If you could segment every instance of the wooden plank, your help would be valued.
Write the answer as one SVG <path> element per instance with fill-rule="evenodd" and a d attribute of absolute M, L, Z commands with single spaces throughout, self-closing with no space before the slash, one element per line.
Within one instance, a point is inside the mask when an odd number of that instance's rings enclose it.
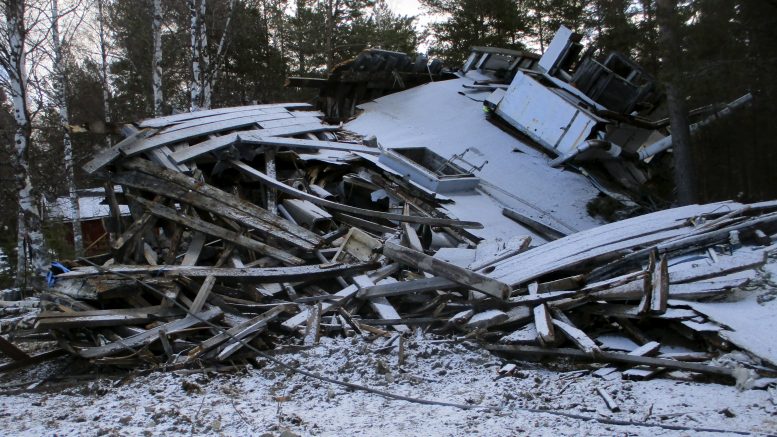
<path fill-rule="evenodd" d="M 467 267 L 471 270 L 479 270 L 516 255 L 527 249 L 531 243 L 531 236 L 520 236 L 511 238 L 504 244 L 504 248 L 495 253 L 485 257 L 478 258 L 476 254 L 476 259 Z"/>
<path fill-rule="evenodd" d="M 268 112 L 264 109 L 250 109 L 248 110 L 221 114 L 189 120 L 165 127 L 159 133 L 159 135 L 175 132 L 194 127 L 221 122 L 243 117 L 249 117 L 265 115 L 275 115 L 279 117 L 271 118 L 267 120 L 286 119 L 294 119 L 291 114 L 285 111 L 272 112 Z"/>
<path fill-rule="evenodd" d="M 667 310 L 667 302 L 669 294 L 669 282 L 667 258 L 664 254 L 657 263 L 651 279 L 650 308 L 651 313 L 662 314 Z"/>
<path fill-rule="evenodd" d="M 699 215 L 714 214 L 726 205 L 733 207 L 739 204 L 728 202 L 704 205 L 694 205 L 662 211 L 597 227 L 556 240 L 524 252 L 494 265 L 489 276 L 514 286 L 519 286 L 543 275 L 562 269 L 567 269 L 577 264 L 592 259 L 603 260 L 619 255 L 621 251 L 652 244 L 687 234 L 691 230 L 684 225 L 688 218 Z"/>
<path fill-rule="evenodd" d="M 183 113 L 167 116 L 144 120 L 139 123 L 139 127 L 154 127 L 159 128 L 173 124 L 191 120 L 211 117 L 223 114 L 232 114 L 260 109 L 267 113 L 280 112 L 286 112 L 293 109 L 313 109 L 313 105 L 305 103 L 278 103 L 276 104 L 267 104 L 244 106 L 222 108 L 192 112 Z"/>
<path fill-rule="evenodd" d="M 423 247 L 415 229 L 407 222 L 401 223 L 402 235 L 402 244 L 410 248 L 419 252 L 423 252 Z M 403 209 L 403 215 L 408 216 L 410 215 L 409 203 L 405 202 Z"/>
<path fill-rule="evenodd" d="M 152 321 L 181 315 L 182 311 L 171 308 L 164 308 L 160 306 L 151 307 L 105 310 L 82 311 L 65 313 L 61 313 L 57 316 L 41 313 L 35 324 L 35 329 L 54 329 L 85 328 L 147 324 Z"/>
<path fill-rule="evenodd" d="M 321 124 L 321 119 L 324 115 L 323 113 L 316 111 L 308 112 L 292 113 L 293 117 L 294 118 L 274 120 L 259 122 L 258 125 L 263 129 L 269 129 L 283 127 L 306 124 L 311 124 L 316 123 Z"/>
<path fill-rule="evenodd" d="M 369 270 L 376 267 L 377 263 L 360 263 L 356 264 L 327 264 L 286 267 L 251 268 L 230 268 L 222 267 L 163 265 L 157 266 L 127 265 L 113 265 L 105 267 L 95 267 L 91 266 L 75 268 L 69 272 L 57 275 L 57 280 L 77 279 L 94 276 L 108 274 L 134 275 L 174 277 L 206 277 L 210 275 L 226 280 L 252 281 L 262 283 L 290 282 L 314 280 L 339 276 L 344 276 Z"/>
<path fill-rule="evenodd" d="M 247 131 L 244 133 L 240 132 L 239 136 L 242 143 L 268 146 L 283 147 L 294 149 L 337 150 L 341 151 L 365 153 L 371 155 L 378 155 L 381 153 L 379 149 L 354 143 L 344 143 L 331 141 L 289 138 L 284 138 L 272 136 L 268 136 L 261 131 Z"/>
<path fill-rule="evenodd" d="M 580 308 L 580 311 L 587 312 L 594 314 L 616 317 L 631 318 L 643 318 L 645 315 L 639 312 L 637 307 L 630 305 L 606 304 L 591 304 Z M 691 319 L 698 316 L 698 313 L 692 310 L 673 308 L 669 308 L 662 314 L 656 314 L 649 316 L 655 318 L 673 320 L 678 320 Z"/>
<path fill-rule="evenodd" d="M 155 204 L 139 197 L 129 196 L 134 200 L 144 206 L 148 211 L 156 216 L 172 221 L 208 235 L 220 238 L 246 248 L 271 257 L 280 261 L 288 265 L 303 265 L 305 261 L 289 253 L 235 232 L 194 217 L 187 216 L 173 209 L 157 204 Z"/>
<path fill-rule="evenodd" d="M 383 254 L 387 257 L 394 260 L 430 273 L 445 277 L 451 280 L 484 293 L 498 298 L 503 300 L 510 296 L 510 287 L 506 284 L 488 277 L 429 256 L 409 248 L 404 247 L 389 241 L 384 244 L 383 250 Z"/>
<path fill-rule="evenodd" d="M 269 148 L 264 152 L 266 174 L 271 178 L 276 179 L 275 149 Z M 272 188 L 268 188 L 266 192 L 267 196 L 266 202 L 268 211 L 273 214 L 277 214 L 277 194 L 276 190 Z"/>
<path fill-rule="evenodd" d="M 102 346 L 77 349 L 77 354 L 83 358 L 91 359 L 108 356 L 122 351 L 147 345 L 158 339 L 159 332 L 163 330 L 170 335 L 201 323 L 199 319 L 209 321 L 224 315 L 219 308 L 214 307 L 197 314 L 198 318 L 188 316 L 182 319 L 176 320 L 145 331 L 141 333 Z"/>
<path fill-rule="evenodd" d="M 568 236 L 569 232 L 562 231 L 548 224 L 510 208 L 502 208 L 502 214 L 518 223 L 527 227 L 533 231 L 538 233 L 549 240 L 554 240 Z"/>
<path fill-rule="evenodd" d="M 144 129 L 138 131 L 124 139 L 115 145 L 98 153 L 95 157 L 82 167 L 82 168 L 86 173 L 91 175 L 105 166 L 111 163 L 121 155 L 121 149 L 132 145 L 156 133 L 157 129 Z"/>
<path fill-rule="evenodd" d="M 275 188 L 289 195 L 306 200 L 318 205 L 340 211 L 370 217 L 375 217 L 402 222 L 425 224 L 433 226 L 445 226 L 467 228 L 482 229 L 482 224 L 473 222 L 428 217 L 408 216 L 403 215 L 363 209 L 326 200 L 301 191 L 270 178 L 261 172 L 240 161 L 232 160 L 231 165 L 250 177 Z"/>
<path fill-rule="evenodd" d="M 669 369 L 682 370 L 718 376 L 722 376 L 734 379 L 733 369 L 709 365 L 643 356 L 635 356 L 627 354 L 602 351 L 593 356 L 577 349 L 559 348 L 547 348 L 524 345 L 485 344 L 485 348 L 490 351 L 501 352 L 523 355 L 554 356 L 577 358 L 591 360 L 597 362 L 603 362 L 622 363 L 636 365 L 645 365 L 657 367 L 664 367 Z"/>
<path fill-rule="evenodd" d="M 287 126 L 280 126 L 253 131 L 244 131 L 239 133 L 240 143 L 247 144 L 255 144 L 255 138 L 278 137 L 300 135 L 309 133 L 338 131 L 342 128 L 338 125 L 327 125 L 316 119 L 312 122 L 291 124 Z M 304 119 L 298 118 L 293 118 L 293 120 L 304 121 Z"/>
<path fill-rule="evenodd" d="M 580 293 L 574 290 L 568 291 L 560 290 L 562 291 L 555 291 L 514 297 L 508 298 L 508 303 L 511 305 L 522 305 L 533 306 L 541 303 L 564 299 L 578 295 Z"/>
<path fill-rule="evenodd" d="M 374 312 L 384 319 L 398 319 L 402 318 L 386 297 L 373 297 L 368 300 L 370 306 Z M 353 278 L 354 283 L 361 290 L 376 285 L 370 278 L 365 275 L 360 275 Z M 401 324 L 392 325 L 393 328 L 402 333 L 410 331 L 409 327 Z"/>
<path fill-rule="evenodd" d="M 12 343 L 4 338 L 5 337 L 0 336 L 0 351 L 15 361 L 26 360 L 30 358 L 30 355 L 20 349 Z"/>
<path fill-rule="evenodd" d="M 195 266 L 199 257 L 205 242 L 205 235 L 200 232 L 194 232 L 191 237 L 189 245 L 182 261 L 181 265 L 186 266 Z"/>
<path fill-rule="evenodd" d="M 274 234 L 280 234 L 284 240 L 292 241 L 295 235 L 297 240 L 302 239 L 315 246 L 322 244 L 321 237 L 309 230 L 281 218 L 255 205 L 236 196 L 202 182 L 194 178 L 178 173 L 165 170 L 145 160 L 137 159 L 122 162 L 123 167 L 139 171 L 146 174 L 180 186 L 187 190 L 212 199 L 242 213 L 272 225 L 279 229 Z M 189 202 L 196 202 L 196 198 L 186 197 Z M 228 218 L 239 221 L 238 216 L 234 215 Z M 205 205 L 204 201 L 198 204 Z M 251 228 L 252 225 L 245 224 Z M 194 193 L 192 196 L 197 197 Z"/>
<path fill-rule="evenodd" d="M 497 325 L 504 322 L 509 318 L 508 314 L 500 310 L 495 309 L 491 309 L 473 315 L 466 323 L 466 328 L 471 330 L 483 328 L 484 329 Z"/>
<path fill-rule="evenodd" d="M 542 345 L 552 345 L 555 341 L 554 327 L 550 313 L 546 303 L 540 303 L 533 308 L 532 312 L 534 319 L 534 323 L 537 333 L 537 340 Z M 529 284 L 528 288 L 530 296 L 536 296 L 538 293 L 538 284 L 536 282 Z"/>
<path fill-rule="evenodd" d="M 363 298 L 393 296 L 432 291 L 439 290 L 448 290 L 462 287 L 462 285 L 444 277 L 435 276 L 433 277 L 392 283 L 380 284 L 360 289 L 356 296 L 358 298 Z"/>
<path fill-rule="evenodd" d="M 289 308 L 286 305 L 281 305 L 273 308 L 264 313 L 243 322 L 225 331 L 221 332 L 210 338 L 202 342 L 188 353 L 188 360 L 192 360 L 211 350 L 226 341 L 242 332 L 249 333 L 265 326 Z"/>
<path fill-rule="evenodd" d="M 181 164 L 188 161 L 208 153 L 224 149 L 239 142 L 238 133 L 234 132 L 219 136 L 215 136 L 204 141 L 188 146 L 184 146 L 177 150 L 171 155 L 171 159 L 175 162 Z"/>
<path fill-rule="evenodd" d="M 323 302 L 321 308 L 321 314 L 325 314 L 329 311 L 337 309 L 349 298 L 354 296 L 359 290 L 358 286 L 352 284 L 344 288 L 331 296 L 337 300 L 329 302 Z M 282 323 L 283 327 L 289 330 L 293 330 L 306 322 L 310 315 L 310 310 L 304 310 Z"/>
<path fill-rule="evenodd" d="M 650 310 L 650 306 L 653 299 L 652 296 L 653 289 L 651 283 L 657 269 L 656 262 L 657 251 L 650 252 L 648 265 L 646 271 L 647 274 L 644 281 L 643 293 L 637 308 L 637 312 L 640 314 L 647 314 Z"/>
<path fill-rule="evenodd" d="M 605 391 L 600 387 L 596 387 L 596 390 L 599 395 L 605 402 L 608 408 L 613 412 L 619 412 L 620 408 L 613 398 Z"/>
<path fill-rule="evenodd" d="M 571 341 L 580 349 L 585 352 L 591 354 L 598 353 L 600 350 L 594 341 L 583 331 L 571 324 L 561 320 L 553 319 L 552 322 L 556 329 L 557 328 Z"/>
<path fill-rule="evenodd" d="M 292 117 L 287 113 L 277 113 L 273 114 L 264 114 L 241 117 L 237 117 L 218 122 L 197 124 L 193 126 L 173 132 L 165 133 L 158 133 L 155 135 L 138 141 L 132 144 L 120 148 L 122 154 L 130 157 L 157 147 L 166 145 L 170 145 L 184 142 L 191 139 L 215 134 L 220 132 L 233 130 L 251 126 L 260 121 Z"/>
<path fill-rule="evenodd" d="M 678 266 L 669 270 L 669 280 L 672 284 L 696 281 L 723 275 L 743 270 L 760 267 L 766 262 L 766 251 L 759 250 L 754 252 L 737 251 L 733 256 L 721 259 L 717 262 L 712 264 L 681 268 Z"/>
<path fill-rule="evenodd" d="M 257 216 L 235 208 L 225 203 L 230 201 L 226 196 L 219 201 L 176 184 L 159 179 L 147 174 L 134 171 L 117 173 L 113 175 L 114 180 L 121 181 L 122 184 L 142 189 L 151 192 L 164 193 L 165 196 L 234 221 L 250 229 L 255 230 L 264 236 L 269 236 L 309 250 L 315 248 L 314 244 L 297 236 L 290 232 L 279 228 Z M 294 227 L 289 222 L 287 227 Z"/>

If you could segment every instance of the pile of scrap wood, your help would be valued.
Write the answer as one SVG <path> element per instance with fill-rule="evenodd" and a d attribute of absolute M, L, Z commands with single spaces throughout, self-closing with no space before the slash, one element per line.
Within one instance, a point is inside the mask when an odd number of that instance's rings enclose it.
<path fill-rule="evenodd" d="M 643 379 L 668 368 L 731 377 L 733 369 L 703 362 L 732 347 L 716 334 L 722 329 L 686 303 L 724 297 L 753 278 L 771 250 L 770 236 L 777 228 L 777 202 L 747 205 L 731 202 L 676 208 L 598 227 L 531 248 L 531 238 L 522 235 L 502 242 L 481 242 L 466 230 L 481 225 L 446 216 L 437 196 L 362 157 L 381 153 L 378 149 L 318 120 L 321 115 L 301 105 L 265 105 L 176 115 L 141 122 L 130 136 L 86 165 L 87 171 L 106 182 L 106 201 L 115 213 L 109 224 L 111 251 L 101 256 L 69 262 L 42 300 L 34 328 L 52 334 L 61 349 L 95 363 L 128 366 L 155 364 L 176 367 L 249 360 L 280 345 L 315 344 L 322 335 L 359 335 L 379 339 L 384 346 L 397 345 L 402 335 L 413 330 L 479 341 L 491 350 L 525 357 L 562 356 L 609 364 L 596 372 L 611 378 L 629 365 L 623 376 Z M 614 352 L 603 334 L 628 336 L 635 346 L 631 352 Z M 132 220 L 119 216 L 119 204 L 129 206 Z M 776 363 L 765 361 L 754 367 L 763 372 Z"/>

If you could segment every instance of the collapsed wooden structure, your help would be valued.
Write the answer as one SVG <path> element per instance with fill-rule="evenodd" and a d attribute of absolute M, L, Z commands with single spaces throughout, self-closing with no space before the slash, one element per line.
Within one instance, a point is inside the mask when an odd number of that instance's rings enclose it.
<path fill-rule="evenodd" d="M 607 364 L 594 373 L 603 377 L 649 378 L 667 368 L 732 378 L 735 370 L 706 362 L 733 346 L 717 334 L 725 328 L 692 308 L 691 302 L 723 298 L 752 279 L 774 249 L 769 236 L 777 230 L 777 201 L 750 205 L 728 202 L 670 209 L 576 233 L 533 248 L 529 236 L 518 235 L 505 242 L 482 242 L 468 231 L 482 225 L 448 216 L 442 198 L 367 158 L 382 153 L 375 143 L 319 121 L 322 115 L 303 104 L 277 104 L 212 110 L 169 116 L 137 123 L 125 140 L 95 157 L 84 169 L 106 183 L 106 200 L 114 214 L 108 222 L 111 250 L 104 255 L 65 263 L 68 269 L 56 275 L 50 291 L 40 296 L 40 310 L 28 331 L 36 330 L 54 338 L 60 347 L 44 356 L 30 356 L 3 339 L 0 349 L 14 359 L 2 368 L 25 366 L 66 352 L 101 365 L 182 367 L 253 359 L 278 345 L 315 344 L 321 335 L 363 335 L 390 346 L 400 344 L 402 336 L 414 330 L 481 342 L 488 350 L 524 358 L 559 356 Z M 614 351 L 597 338 L 604 333 L 623 335 L 637 345 L 630 352 Z M 769 374 L 777 364 L 764 357 L 751 369 Z M 131 221 L 118 213 L 120 204 L 130 207 Z M 681 337 L 684 349 L 669 348 Z"/>

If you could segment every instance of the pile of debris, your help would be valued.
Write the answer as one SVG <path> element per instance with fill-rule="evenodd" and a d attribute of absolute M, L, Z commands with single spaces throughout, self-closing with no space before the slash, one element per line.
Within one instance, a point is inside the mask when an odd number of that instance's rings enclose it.
<path fill-rule="evenodd" d="M 733 378 L 737 369 L 707 362 L 735 346 L 720 334 L 726 329 L 695 309 L 694 302 L 722 298 L 754 278 L 772 250 L 770 235 L 777 230 L 777 202 L 744 205 L 733 201 L 672 209 L 598 227 L 532 248 L 529 235 L 500 242 L 482 242 L 468 231 L 482 225 L 447 216 L 443 197 L 383 165 L 374 138 L 364 139 L 318 120 L 324 115 L 301 104 L 276 104 L 202 111 L 147 120 L 128 128 L 128 138 L 93 159 L 84 169 L 105 181 L 106 200 L 112 211 L 108 224 L 111 253 L 62 264 L 49 291 L 40 296 L 42 309 L 35 319 L 35 329 L 50 333 L 60 347 L 39 360 L 67 352 L 97 364 L 126 366 L 155 365 L 173 368 L 252 359 L 281 345 L 315 344 L 321 335 L 359 335 L 379 339 L 387 347 L 401 347 L 403 334 L 416 330 L 481 342 L 487 349 L 523 357 L 561 356 L 608 364 L 595 372 L 604 378 L 620 375 L 619 366 L 632 366 L 623 377 L 647 378 L 667 368 Z M 777 362 L 754 355 L 750 368 L 765 375 L 773 373 Z M 630 338 L 635 350 L 620 353 L 607 338 Z M 16 367 L 35 361 L 17 354 Z M 132 215 L 121 216 L 125 204 Z"/>

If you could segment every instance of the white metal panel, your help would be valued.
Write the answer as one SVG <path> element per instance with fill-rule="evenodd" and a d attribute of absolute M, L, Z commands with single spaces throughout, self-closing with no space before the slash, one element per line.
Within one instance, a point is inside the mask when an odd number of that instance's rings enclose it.
<path fill-rule="evenodd" d="M 519 71 L 497 108 L 496 113 L 501 117 L 544 147 L 557 152 L 563 154 L 575 148 L 589 137 L 598 120 L 594 115 L 574 104 L 574 97 L 563 94 L 559 91 L 548 88 L 524 73 Z"/>
<path fill-rule="evenodd" d="M 573 34 L 571 30 L 564 26 L 561 26 L 555 35 L 547 49 L 542 56 L 538 63 L 539 69 L 544 72 L 549 72 L 556 64 L 559 60 L 559 58 L 564 52 Z"/>

